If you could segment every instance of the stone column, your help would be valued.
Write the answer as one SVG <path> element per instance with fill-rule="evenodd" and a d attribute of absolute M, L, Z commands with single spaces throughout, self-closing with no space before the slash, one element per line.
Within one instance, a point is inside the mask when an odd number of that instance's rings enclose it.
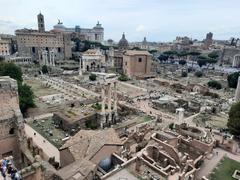
<path fill-rule="evenodd" d="M 178 118 L 179 122 L 183 122 L 184 118 L 184 110 L 185 112 L 184 108 L 179 108 L 176 110 L 179 115 L 179 120 Z"/>
<path fill-rule="evenodd" d="M 237 87 L 235 93 L 235 102 L 239 102 L 240 100 L 240 75 L 238 78 L 238 82 Z"/>
<path fill-rule="evenodd" d="M 38 54 L 39 58 L 38 56 L 40 65 L 41 65 L 45 64 L 43 62 L 43 58 L 41 58 L 41 56 L 42 52 L 39 50 L 38 49 Z"/>
<path fill-rule="evenodd" d="M 53 49 L 52 56 L 53 65 L 55 68 L 55 51 Z"/>
<path fill-rule="evenodd" d="M 86 60 L 82 59 L 82 72 L 86 72 L 85 61 Z"/>
<path fill-rule="evenodd" d="M 49 51 L 49 65 L 52 66 L 52 51 Z"/>
<path fill-rule="evenodd" d="M 45 51 L 45 53 L 46 65 L 49 66 L 48 53 L 48 51 Z"/>
<path fill-rule="evenodd" d="M 48 60 L 48 53 L 45 49 L 42 53 L 42 54 L 44 65 L 48 65 L 47 66 L 49 65 Z"/>
<path fill-rule="evenodd" d="M 111 106 L 111 94 L 112 96 L 111 87 L 111 83 L 108 83 L 108 112 L 109 116 L 108 120 L 110 124 L 112 120 L 112 114 L 111 111 L 112 113 Z"/>
<path fill-rule="evenodd" d="M 79 75 L 82 76 L 82 60 L 80 56 L 79 61 Z"/>
<path fill-rule="evenodd" d="M 118 117 L 117 110 L 117 83 L 115 80 L 114 85 L 114 114 L 115 122 L 117 119 L 117 115 Z"/>
<path fill-rule="evenodd" d="M 103 84 L 102 88 L 101 92 L 102 90 L 102 96 L 101 94 L 102 98 L 101 96 L 102 101 L 101 106 L 101 121 L 100 124 L 102 129 L 104 126 L 104 122 L 105 124 L 106 120 L 105 105 L 106 98 L 105 95 L 105 87 Z"/>

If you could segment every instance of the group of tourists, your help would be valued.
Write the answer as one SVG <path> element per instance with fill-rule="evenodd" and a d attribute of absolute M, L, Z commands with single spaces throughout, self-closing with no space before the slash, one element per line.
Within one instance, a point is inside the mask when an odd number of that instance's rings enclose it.
<path fill-rule="evenodd" d="M 12 178 L 10 179 L 14 180 L 20 180 L 22 179 L 19 173 L 16 168 L 12 165 L 11 161 L 7 159 L 4 159 L 0 161 L 0 168 L 1 174 L 4 180 L 6 180 L 8 176 L 8 179 Z"/>

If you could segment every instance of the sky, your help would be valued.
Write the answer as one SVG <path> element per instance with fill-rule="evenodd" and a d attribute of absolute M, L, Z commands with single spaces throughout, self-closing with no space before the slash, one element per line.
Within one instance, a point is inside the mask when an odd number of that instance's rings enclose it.
<path fill-rule="evenodd" d="M 192 38 L 201 40 L 205 38 L 207 32 L 213 32 L 215 39 L 230 39 L 230 37 L 240 37 L 240 0 L 0 0 L 0 34 L 3 33 L 13 34 L 16 29 L 28 28 L 37 29 L 37 14 L 41 11 L 45 18 L 45 25 L 47 30 L 51 30 L 58 21 L 59 18 L 66 27 L 75 27 L 75 25 L 79 25 L 84 28 L 93 28 L 98 20 L 103 26 L 105 30 L 105 40 L 110 39 L 118 42 L 125 31 L 126 37 L 129 41 L 142 41 L 145 36 L 148 41 L 162 42 L 171 41 L 178 36 L 188 36 Z"/>

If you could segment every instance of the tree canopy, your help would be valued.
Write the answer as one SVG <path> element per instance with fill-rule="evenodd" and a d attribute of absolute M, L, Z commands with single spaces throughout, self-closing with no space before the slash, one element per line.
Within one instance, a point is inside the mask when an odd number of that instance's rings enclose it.
<path fill-rule="evenodd" d="M 43 65 L 42 68 L 42 72 L 43 74 L 47 74 L 48 72 L 48 67 L 45 65 Z"/>
<path fill-rule="evenodd" d="M 208 86 L 218 90 L 222 88 L 221 82 L 220 84 L 219 82 L 215 80 L 212 80 L 208 82 Z"/>
<path fill-rule="evenodd" d="M 208 57 L 213 59 L 217 59 L 219 56 L 216 52 L 212 52 L 208 54 Z"/>
<path fill-rule="evenodd" d="M 200 68 L 205 65 L 207 64 L 206 58 L 207 59 L 205 56 L 199 56 L 197 62 Z"/>
<path fill-rule="evenodd" d="M 188 53 L 189 55 L 194 56 L 198 56 L 202 54 L 200 52 L 192 51 Z"/>
<path fill-rule="evenodd" d="M 233 105 L 230 110 L 229 113 L 229 119 L 227 125 L 229 129 L 230 132 L 234 135 L 235 135 L 239 136 L 240 134 L 240 102 L 237 102 L 239 103 Z"/>
<path fill-rule="evenodd" d="M 31 87 L 25 84 L 23 84 L 23 81 L 21 68 L 12 63 L 0 63 L 0 76 L 9 76 L 14 79 L 17 80 L 18 85 L 19 103 L 20 108 L 22 113 L 25 114 L 28 108 L 36 106 L 34 104 L 34 94 L 32 90 L 31 91 Z"/>
<path fill-rule="evenodd" d="M 194 75 L 197 77 L 202 77 L 203 75 L 204 74 L 200 71 L 197 71 L 197 73 L 196 71 Z"/>
<path fill-rule="evenodd" d="M 127 75 L 123 74 L 122 73 L 118 79 L 120 81 L 128 81 L 129 79 Z"/>
<path fill-rule="evenodd" d="M 94 47 L 98 47 L 103 50 L 108 50 L 109 48 L 109 47 L 102 44 L 98 42 L 87 41 L 87 40 L 82 41 L 78 38 L 74 38 L 71 40 L 75 42 L 75 47 L 74 51 L 84 52 L 85 51 Z"/>
<path fill-rule="evenodd" d="M 12 63 L 1 63 L 0 66 L 0 75 L 3 76 L 9 76 L 14 79 L 20 82 L 21 82 L 23 81 L 22 77 L 22 73 L 21 68 Z"/>
<path fill-rule="evenodd" d="M 97 77 L 95 74 L 90 74 L 89 79 L 91 81 L 96 81 Z"/>
<path fill-rule="evenodd" d="M 23 84 L 19 83 L 18 85 L 19 101 L 20 108 L 23 113 L 25 113 L 29 107 L 33 107 L 35 106 L 34 101 L 34 94 L 31 88 L 31 87 L 26 84 Z"/>
<path fill-rule="evenodd" d="M 231 88 L 236 88 L 238 83 L 238 78 L 240 74 L 240 72 L 235 72 L 233 73 L 228 75 L 227 79 L 228 81 L 228 86 Z"/>
<path fill-rule="evenodd" d="M 183 66 L 187 63 L 186 60 L 179 60 L 179 62 L 178 63 Z"/>
<path fill-rule="evenodd" d="M 167 61 L 169 57 L 168 55 L 162 54 L 158 57 L 159 61 L 163 62 L 161 61 Z"/>
<path fill-rule="evenodd" d="M 165 55 L 170 56 L 177 55 L 177 51 L 166 51 L 162 53 Z"/>

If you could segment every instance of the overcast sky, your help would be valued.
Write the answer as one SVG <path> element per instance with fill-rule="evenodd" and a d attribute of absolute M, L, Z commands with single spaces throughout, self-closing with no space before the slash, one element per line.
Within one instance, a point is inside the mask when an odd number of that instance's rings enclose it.
<path fill-rule="evenodd" d="M 148 41 L 172 41 L 177 36 L 188 36 L 194 39 L 201 39 L 205 38 L 206 33 L 210 31 L 214 33 L 214 39 L 228 39 L 231 37 L 240 37 L 240 0 L 0 0 L 0 33 L 8 33 L 13 34 L 15 29 L 22 28 L 37 28 L 37 24 L 36 15 L 41 11 L 45 18 L 46 29 L 49 30 L 56 24 L 59 18 L 67 27 L 73 27 L 76 25 L 87 28 L 92 28 L 99 19 L 105 29 L 105 40 L 110 38 L 116 41 L 120 39 L 123 32 L 126 34 L 126 38 L 130 41 L 142 41 L 145 35 Z"/>

